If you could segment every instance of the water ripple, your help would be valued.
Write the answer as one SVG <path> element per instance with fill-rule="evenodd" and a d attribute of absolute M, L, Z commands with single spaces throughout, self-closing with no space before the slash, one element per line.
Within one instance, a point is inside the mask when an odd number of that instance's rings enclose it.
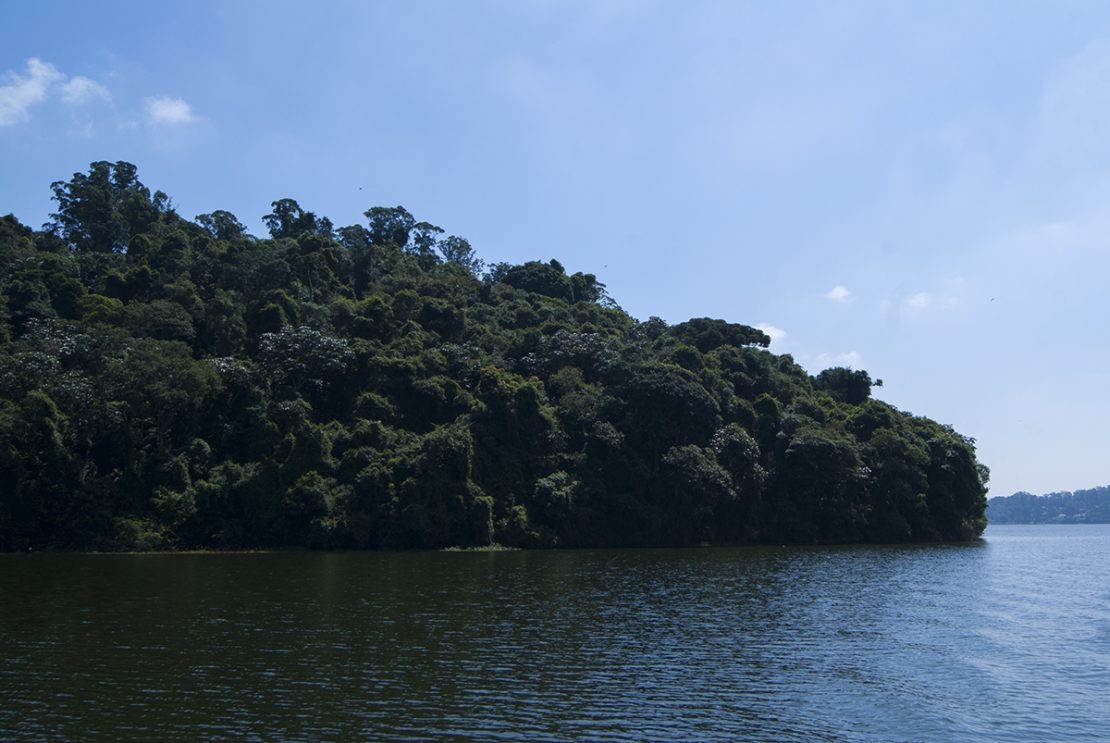
<path fill-rule="evenodd" d="M 992 528 L 985 543 L 973 546 L 733 549 L 496 553 L 175 555 L 153 556 L 0 556 L 0 740 L 209 737 L 260 740 L 380 739 L 407 740 L 673 741 L 754 739 L 776 741 L 1085 740 L 1110 738 L 1110 589 L 1099 578 L 1110 557 L 1110 529 L 1094 527 Z"/>

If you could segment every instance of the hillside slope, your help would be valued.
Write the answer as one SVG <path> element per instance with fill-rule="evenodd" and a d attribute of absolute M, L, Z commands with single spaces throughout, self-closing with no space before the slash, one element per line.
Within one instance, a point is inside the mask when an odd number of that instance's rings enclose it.
<path fill-rule="evenodd" d="M 675 545 L 714 542 L 837 542 L 971 539 L 984 529 L 986 468 L 977 463 L 972 442 L 947 427 L 874 400 L 868 373 L 839 368 L 811 377 L 789 357 L 767 352 L 768 336 L 751 327 L 703 317 L 671 326 L 656 318 L 637 322 L 610 300 L 595 275 L 566 272 L 556 260 L 484 268 L 468 243 L 398 208 L 370 208 L 365 224 L 337 228 L 289 199 L 277 200 L 265 221 L 271 236 L 256 239 L 227 211 L 183 219 L 162 192 L 149 193 L 130 164 L 100 162 L 53 187 L 59 210 L 44 231 L 33 231 L 8 215 L 0 225 L 0 549 L 321 548 L 427 548 L 500 544 L 520 546 Z"/>

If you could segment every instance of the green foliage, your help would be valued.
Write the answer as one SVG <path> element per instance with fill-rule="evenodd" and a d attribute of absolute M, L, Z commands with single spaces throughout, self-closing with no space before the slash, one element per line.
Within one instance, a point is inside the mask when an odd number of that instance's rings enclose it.
<path fill-rule="evenodd" d="M 546 264 L 536 261 L 531 261 L 519 266 L 502 266 L 498 272 L 498 281 L 524 291 L 558 299 L 573 301 L 573 284 L 558 261 L 552 260 Z"/>
<path fill-rule="evenodd" d="M 859 405 L 865 402 L 870 398 L 872 385 L 881 386 L 881 382 L 873 382 L 867 372 L 862 370 L 853 370 L 842 367 L 835 367 L 820 372 L 814 380 L 813 385 L 815 389 L 825 391 L 838 400 L 853 405 Z"/>
<path fill-rule="evenodd" d="M 198 215 L 195 221 L 216 240 L 225 241 L 235 240 L 246 235 L 246 229 L 232 213 L 222 210 L 218 210 L 211 213 Z"/>
<path fill-rule="evenodd" d="M 330 235 L 332 231 L 332 223 L 326 218 L 317 218 L 314 213 L 304 211 L 294 199 L 284 198 L 272 203 L 273 211 L 262 218 L 273 238 L 299 238 L 306 235 Z M 209 229 L 209 225 L 202 222 L 201 225 Z"/>
<path fill-rule="evenodd" d="M 159 192 L 152 201 L 149 190 L 138 181 L 135 166 L 125 162 L 109 163 L 104 161 L 92 163 L 88 174 L 75 173 L 69 182 L 58 181 L 51 185 L 59 210 L 53 214 L 52 230 L 79 252 L 108 252 L 124 250 L 132 236 L 148 231 L 167 207 L 167 197 Z"/>
<path fill-rule="evenodd" d="M 972 538 L 982 531 L 986 470 L 975 458 L 973 442 L 934 422 L 908 415 L 870 397 L 874 384 L 866 372 L 831 368 L 812 378 L 789 357 L 769 353 L 767 335 L 749 326 L 703 317 L 671 326 L 656 317 L 639 323 L 613 303 L 594 274 L 568 274 L 556 260 L 493 265 L 487 273 L 469 243 L 397 207 L 370 208 L 366 224 L 339 227 L 283 198 L 264 219 L 271 237 L 257 240 L 230 212 L 216 211 L 187 222 L 140 182 L 132 164 L 99 162 L 52 187 L 58 207 L 47 230 L 36 233 L 11 216 L 0 218 L 0 549 L 326 548 L 541 547 L 748 542 L 908 541 Z"/>
<path fill-rule="evenodd" d="M 762 331 L 748 326 L 726 322 L 722 320 L 709 318 L 696 318 L 669 328 L 667 332 L 682 341 L 693 345 L 704 354 L 723 345 L 738 347 L 752 345 L 767 347 L 771 339 Z"/>

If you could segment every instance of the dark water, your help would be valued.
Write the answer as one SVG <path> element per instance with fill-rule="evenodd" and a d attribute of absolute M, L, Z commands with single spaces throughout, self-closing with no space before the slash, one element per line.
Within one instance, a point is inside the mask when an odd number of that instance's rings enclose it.
<path fill-rule="evenodd" d="M 976 545 L 927 547 L 727 549 L 502 553 L 0 556 L 0 739 L 475 740 L 1085 740 L 1110 738 L 1110 526 L 999 526 Z"/>

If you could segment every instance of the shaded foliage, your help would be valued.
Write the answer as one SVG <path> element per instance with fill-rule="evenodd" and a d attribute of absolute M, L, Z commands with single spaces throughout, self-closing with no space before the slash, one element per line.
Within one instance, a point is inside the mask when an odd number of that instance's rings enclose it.
<path fill-rule="evenodd" d="M 928 419 L 912 417 L 871 397 L 872 379 L 863 371 L 830 368 L 812 378 L 789 357 L 767 352 L 768 336 L 753 327 L 704 317 L 671 326 L 656 317 L 639 323 L 614 304 L 594 274 L 569 273 L 555 260 L 484 266 L 468 242 L 397 207 L 371 207 L 364 224 L 338 227 L 286 198 L 273 202 L 266 239 L 252 238 L 234 215 L 220 210 L 187 221 L 141 183 L 132 164 L 99 162 L 53 188 L 58 207 L 49 226 L 34 232 L 10 216 L 0 219 L 0 549 L 167 549 L 197 547 L 421 548 L 502 544 L 533 547 L 758 542 L 901 541 L 973 538 L 983 529 L 986 471 L 975 459 L 973 442 Z"/>

